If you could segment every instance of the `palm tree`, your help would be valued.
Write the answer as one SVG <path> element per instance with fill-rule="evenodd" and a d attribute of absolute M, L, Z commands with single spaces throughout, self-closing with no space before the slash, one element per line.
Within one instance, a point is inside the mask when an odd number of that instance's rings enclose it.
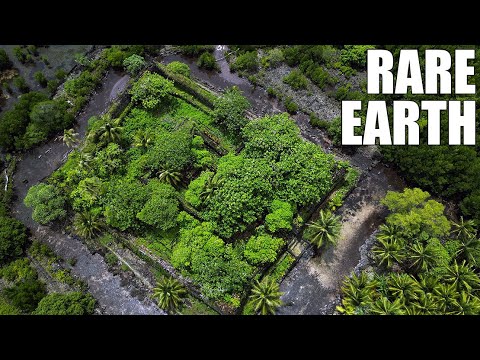
<path fill-rule="evenodd" d="M 336 245 L 340 232 L 341 227 L 340 218 L 336 216 L 330 212 L 321 210 L 318 218 L 315 222 L 311 222 L 307 224 L 308 228 L 305 232 L 305 236 L 315 246 L 317 250 L 324 246 L 332 245 Z"/>
<path fill-rule="evenodd" d="M 84 211 L 75 215 L 74 222 L 74 226 L 77 233 L 82 237 L 89 239 L 91 239 L 99 235 L 103 228 L 103 224 L 98 214 L 94 214 L 88 211 Z"/>
<path fill-rule="evenodd" d="M 177 186 L 180 183 L 181 179 L 181 173 L 179 172 L 173 171 L 169 169 L 164 169 L 159 172 L 159 179 L 163 182 L 167 183 L 173 186 Z"/>
<path fill-rule="evenodd" d="M 219 188 L 223 182 L 223 179 L 217 176 L 213 176 L 209 178 L 209 179 L 206 183 L 204 189 L 200 194 L 200 198 L 202 202 L 204 202 L 211 198 L 215 190 Z"/>
<path fill-rule="evenodd" d="M 379 239 L 387 241 L 393 241 L 397 239 L 398 233 L 394 226 L 390 225 L 382 224 L 379 227 L 379 231 L 376 237 Z"/>
<path fill-rule="evenodd" d="M 97 133 L 97 138 L 108 143 L 115 142 L 119 142 L 123 128 L 120 125 L 121 119 L 111 120 L 107 118 L 104 123 L 99 129 Z"/>
<path fill-rule="evenodd" d="M 84 192 L 94 201 L 95 201 L 99 198 L 102 193 L 103 189 L 103 184 L 101 180 L 97 177 L 91 177 L 93 178 L 88 178 L 80 182 L 79 187 L 80 191 Z"/>
<path fill-rule="evenodd" d="M 78 165 L 79 169 L 84 170 L 88 170 L 92 167 L 90 165 L 93 159 L 91 154 L 87 153 L 80 153 L 79 163 Z"/>
<path fill-rule="evenodd" d="M 181 303 L 182 299 L 187 293 L 185 289 L 181 283 L 177 279 L 170 277 L 171 278 L 162 277 L 157 283 L 156 289 L 154 287 L 154 296 L 156 299 L 160 308 L 164 309 L 171 313 L 176 312 Z"/>
<path fill-rule="evenodd" d="M 419 285 L 422 291 L 426 293 L 430 293 L 434 292 L 439 283 L 438 278 L 430 274 L 421 274 L 417 277 L 419 277 Z"/>
<path fill-rule="evenodd" d="M 460 220 L 458 223 L 454 222 L 452 222 L 452 229 L 451 233 L 457 238 L 463 239 L 473 237 L 476 235 L 475 222 L 471 220 L 464 221 L 463 215 L 462 217 L 461 215 Z"/>
<path fill-rule="evenodd" d="M 413 303 L 413 307 L 416 307 L 419 312 L 424 315 L 431 315 L 438 314 L 439 309 L 439 305 L 436 300 L 432 293 L 422 293 L 418 300 Z"/>
<path fill-rule="evenodd" d="M 261 282 L 256 281 L 256 284 L 253 286 L 251 295 L 250 296 L 250 300 L 256 312 L 260 312 L 261 315 L 275 314 L 275 310 L 283 304 L 280 298 L 282 294 L 279 290 L 279 286 L 274 280 L 269 278 L 266 278 Z"/>
<path fill-rule="evenodd" d="M 372 249 L 373 254 L 380 265 L 384 265 L 388 268 L 391 268 L 395 262 L 401 264 L 405 256 L 403 250 L 403 246 L 402 242 L 395 238 L 391 240 L 385 240 L 377 238 L 377 244 Z"/>
<path fill-rule="evenodd" d="M 436 286 L 434 290 L 434 297 L 439 309 L 444 314 L 452 314 L 455 308 L 458 308 L 458 304 L 457 300 L 459 295 L 456 288 L 454 284 L 447 284 L 441 283 Z"/>
<path fill-rule="evenodd" d="M 145 132 L 141 130 L 135 134 L 134 139 L 133 146 L 136 147 L 143 149 L 147 149 L 153 142 L 151 137 Z"/>
<path fill-rule="evenodd" d="M 75 146 L 78 142 L 79 141 L 78 138 L 79 134 L 74 132 L 74 129 L 70 129 L 68 130 L 64 130 L 64 132 L 63 136 L 59 137 L 63 140 L 64 144 L 68 147 L 72 147 Z"/>
<path fill-rule="evenodd" d="M 419 294 L 422 292 L 418 283 L 411 275 L 405 274 L 401 274 L 391 273 L 388 279 L 389 289 L 393 296 L 394 296 L 401 300 L 403 299 L 407 301 L 415 300 L 419 298 Z"/>
<path fill-rule="evenodd" d="M 478 259 L 480 259 L 480 240 L 475 237 L 477 236 L 473 235 L 468 237 L 460 237 L 460 246 L 456 254 L 459 259 L 467 260 L 471 265 L 478 266 Z"/>
<path fill-rule="evenodd" d="M 458 304 L 454 314 L 459 315 L 480 315 L 480 299 L 477 297 L 472 295 L 465 292 L 462 292 L 459 297 L 457 303 Z"/>
<path fill-rule="evenodd" d="M 382 297 L 376 301 L 371 305 L 370 312 L 377 315 L 400 315 L 404 314 L 404 307 L 398 298 L 392 302 L 387 299 L 386 297 Z"/>
<path fill-rule="evenodd" d="M 462 290 L 468 292 L 478 288 L 480 284 L 480 280 L 479 278 L 470 265 L 466 264 L 465 260 L 459 265 L 456 259 L 453 264 L 446 268 L 446 273 L 444 277 L 447 282 L 455 285 L 458 290 Z"/>
<path fill-rule="evenodd" d="M 435 265 L 435 255 L 429 246 L 424 246 L 421 242 L 417 242 L 410 246 L 409 247 L 409 255 L 408 257 L 411 261 L 411 265 L 415 270 L 416 272 L 425 271 L 429 269 Z"/>

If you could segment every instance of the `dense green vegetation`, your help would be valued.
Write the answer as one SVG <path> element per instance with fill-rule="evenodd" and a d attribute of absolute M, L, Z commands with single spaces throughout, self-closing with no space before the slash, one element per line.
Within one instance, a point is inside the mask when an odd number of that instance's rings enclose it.
<path fill-rule="evenodd" d="M 40 300 L 34 314 L 39 315 L 89 315 L 93 314 L 96 301 L 90 294 L 85 294 L 78 292 L 72 292 L 63 294 L 57 293 L 52 293 L 47 295 Z"/>
<path fill-rule="evenodd" d="M 342 305 L 339 310 L 348 314 L 480 314 L 480 279 L 477 274 L 480 257 L 480 243 L 474 223 L 469 221 L 451 222 L 444 216 L 444 206 L 431 198 L 428 193 L 416 188 L 406 190 L 401 193 L 388 192 L 383 202 L 390 211 L 385 224 L 381 226 L 376 238 L 377 242 L 371 251 L 380 268 L 376 273 L 364 272 L 346 279 L 344 284 Z"/>
<path fill-rule="evenodd" d="M 173 264 L 176 269 L 199 285 L 206 298 L 226 303 L 233 308 L 238 307 L 247 285 L 265 269 L 276 262 L 286 243 L 284 236 L 293 229 L 293 220 L 299 208 L 317 203 L 330 190 L 336 165 L 333 157 L 322 152 L 320 148 L 301 139 L 297 125 L 285 114 L 269 116 L 250 122 L 246 119 L 246 112 L 250 105 L 237 88 L 229 89 L 219 97 L 189 85 L 188 66 L 179 63 L 159 69 L 181 81 L 180 86 L 156 73 L 146 72 L 131 88 L 131 106 L 119 117 L 114 119 L 107 115 L 89 120 L 89 133 L 81 150 L 74 150 L 63 167 L 54 173 L 46 184 L 32 188 L 26 200 L 34 209 L 36 216 L 45 222 L 70 214 L 76 233 L 87 238 L 95 238 L 103 232 L 111 232 L 115 229 L 133 236 L 136 244 L 141 244 Z M 163 308 L 174 313 L 180 307 L 181 291 L 175 296 L 171 295 L 178 286 L 172 279 L 165 278 L 159 282 L 155 296 Z M 274 281 L 278 281 L 291 263 L 291 258 L 286 258 L 274 270 Z M 232 141 L 244 148 L 237 153 Z M 53 206 L 52 200 L 65 203 Z M 59 193 L 51 197 L 54 188 Z"/>

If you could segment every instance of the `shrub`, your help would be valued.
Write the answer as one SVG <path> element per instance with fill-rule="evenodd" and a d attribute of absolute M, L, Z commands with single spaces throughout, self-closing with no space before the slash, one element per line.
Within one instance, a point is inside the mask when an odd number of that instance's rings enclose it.
<path fill-rule="evenodd" d="M 259 65 L 257 51 L 252 51 L 244 53 L 238 56 L 235 60 L 230 66 L 230 68 L 233 72 L 238 71 L 243 71 L 252 72 L 257 70 Z"/>
<path fill-rule="evenodd" d="M 54 186 L 43 183 L 31 187 L 28 192 L 24 200 L 25 205 L 33 208 L 32 218 L 37 222 L 44 225 L 49 223 L 55 220 L 63 218 L 66 214 L 65 208 L 65 199 L 58 189 Z"/>
<path fill-rule="evenodd" d="M 39 71 L 34 74 L 35 81 L 36 80 L 42 87 L 46 87 L 47 85 L 47 80 L 44 74 L 40 71 Z"/>
<path fill-rule="evenodd" d="M 28 239 L 25 226 L 20 222 L 10 217 L 0 216 L 0 263 L 4 263 L 9 260 L 14 259 L 22 255 L 24 247 Z"/>
<path fill-rule="evenodd" d="M 4 292 L 5 297 L 9 300 L 11 304 L 26 313 L 29 313 L 35 310 L 38 304 L 47 294 L 45 284 L 35 279 L 27 279 L 14 285 L 13 287 L 5 289 Z"/>
<path fill-rule="evenodd" d="M 143 57 L 135 54 L 133 54 L 127 58 L 123 61 L 123 65 L 127 72 L 131 74 L 131 75 L 135 75 L 139 73 L 141 69 L 145 66 L 145 61 Z"/>
<path fill-rule="evenodd" d="M 31 278 L 33 279 L 37 278 L 37 274 L 35 270 L 30 266 L 30 262 L 28 258 L 25 257 L 11 262 L 6 266 L 0 269 L 0 277 L 9 282 L 14 282 L 22 280 Z"/>
<path fill-rule="evenodd" d="M 13 82 L 14 86 L 18 88 L 18 90 L 22 93 L 26 93 L 29 91 L 29 87 L 26 82 L 24 78 L 20 76 L 16 76 L 13 80 Z"/>
<path fill-rule="evenodd" d="M 105 256 L 105 263 L 106 261 L 107 265 L 112 266 L 116 265 L 118 262 L 119 261 L 116 255 L 111 252 L 108 252 Z"/>
<path fill-rule="evenodd" d="M 189 65 L 179 61 L 173 61 L 167 65 L 167 69 L 172 72 L 183 75 L 184 76 L 189 78 L 191 73 L 191 71 Z"/>
<path fill-rule="evenodd" d="M 298 107 L 298 106 L 291 97 L 287 97 L 284 101 L 284 105 L 286 109 L 289 114 L 296 114 L 299 108 Z"/>
<path fill-rule="evenodd" d="M 67 94 L 72 97 L 78 97 L 90 95 L 92 91 L 96 85 L 96 81 L 92 74 L 89 70 L 85 70 L 77 77 L 73 79 L 69 80 L 65 83 L 65 90 Z"/>
<path fill-rule="evenodd" d="M 254 265 L 261 265 L 271 263 L 276 260 L 277 253 L 284 243 L 284 239 L 273 237 L 267 234 L 260 234 L 250 238 L 247 243 L 244 251 L 244 255 L 248 262 Z"/>
<path fill-rule="evenodd" d="M 144 108 L 149 109 L 153 109 L 163 102 L 170 99 L 170 94 L 173 92 L 174 88 L 173 82 L 163 77 L 158 74 L 147 71 L 142 76 L 133 86 L 130 92 L 132 96 L 132 101 L 141 103 Z"/>
<path fill-rule="evenodd" d="M 8 55 L 4 49 L 0 49 L 0 71 L 6 70 L 12 67 L 12 63 L 8 56 Z"/>
<path fill-rule="evenodd" d="M 282 201 L 278 200 L 274 200 L 271 205 L 270 209 L 270 213 L 266 216 L 265 220 L 265 224 L 268 230 L 272 232 L 275 232 L 279 230 L 292 230 L 293 213 L 292 206 L 287 202 Z"/>
<path fill-rule="evenodd" d="M 289 85 L 295 90 L 306 89 L 308 85 L 308 81 L 306 77 L 297 69 L 291 71 L 288 75 L 283 78 L 283 82 Z"/>
<path fill-rule="evenodd" d="M 57 78 L 59 81 L 63 81 L 66 77 L 67 76 L 67 72 L 63 69 L 58 69 L 55 73 L 56 80 Z"/>
<path fill-rule="evenodd" d="M 341 61 L 343 65 L 349 65 L 354 68 L 364 69 L 366 65 L 366 54 L 367 50 L 376 48 L 371 45 L 345 45 L 344 49 L 342 49 L 340 56 Z"/>
<path fill-rule="evenodd" d="M 89 294 L 83 294 L 80 292 L 72 292 L 63 294 L 57 293 L 52 293 L 46 296 L 39 302 L 34 314 L 37 315 L 89 315 L 93 314 L 96 302 L 96 300 Z"/>
<path fill-rule="evenodd" d="M 201 68 L 203 68 L 207 70 L 218 70 L 218 65 L 215 58 L 212 54 L 208 52 L 204 52 L 199 58 L 197 62 L 197 65 Z"/>
<path fill-rule="evenodd" d="M 214 114 L 216 122 L 225 127 L 230 133 L 238 136 L 242 128 L 248 123 L 248 119 L 246 119 L 245 114 L 246 110 L 250 107 L 250 104 L 237 87 L 233 87 L 226 90 L 224 94 L 215 101 L 214 106 Z"/>
<path fill-rule="evenodd" d="M 191 57 L 195 57 L 206 52 L 213 52 L 214 50 L 214 46 L 212 45 L 185 45 L 179 47 L 182 53 L 186 55 Z"/>
<path fill-rule="evenodd" d="M 147 224 L 165 231 L 175 227 L 177 223 L 177 218 L 179 211 L 179 204 L 176 191 L 171 185 L 159 183 L 161 184 L 155 185 L 152 196 L 146 203 L 142 210 L 137 214 L 137 218 Z"/>

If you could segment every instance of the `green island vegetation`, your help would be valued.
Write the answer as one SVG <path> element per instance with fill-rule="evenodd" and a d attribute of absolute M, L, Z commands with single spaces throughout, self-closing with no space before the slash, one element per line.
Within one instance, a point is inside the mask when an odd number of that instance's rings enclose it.
<path fill-rule="evenodd" d="M 302 210 L 318 203 L 332 191 L 335 174 L 341 169 L 353 171 L 346 163 L 338 162 L 319 147 L 302 139 L 297 126 L 285 113 L 251 120 L 245 115 L 250 105 L 237 88 L 231 88 L 219 95 L 208 92 L 189 80 L 190 71 L 187 65 L 179 62 L 165 66 L 158 64 L 158 72 L 145 71 L 130 88 L 131 103 L 117 116 L 110 113 L 90 119 L 88 134 L 82 146 L 72 151 L 65 164 L 44 182 L 31 187 L 24 203 L 33 209 L 33 218 L 44 225 L 60 220 L 71 222 L 72 230 L 84 238 L 97 239 L 108 235 L 134 249 L 146 249 L 157 257 L 171 263 L 178 272 L 193 282 L 210 302 L 235 311 L 246 301 L 246 313 L 271 313 L 267 305 L 259 305 L 258 298 L 249 299 L 249 286 L 268 284 L 269 297 L 277 298 L 278 284 L 295 259 L 285 252 L 292 230 L 299 227 L 294 220 Z M 187 289 L 175 279 L 161 276 L 153 295 L 159 306 L 170 313 L 176 313 L 185 299 Z M 275 309 L 281 302 L 269 299 L 270 309 Z"/>
<path fill-rule="evenodd" d="M 223 55 L 233 73 L 264 89 L 270 100 L 285 111 L 271 114 L 258 110 L 241 90 L 234 86 L 221 90 L 197 80 L 199 68 L 210 77 L 220 75 L 219 49 L 211 45 L 172 46 L 175 61 L 159 62 L 154 46 L 122 45 L 107 46 L 93 56 L 77 55 L 78 71 L 70 75 L 60 68 L 52 78 L 39 71 L 33 75 L 33 82 L 13 68 L 12 60 L 29 67 L 41 58 L 34 45 L 14 47 L 12 58 L 0 48 L 0 73 L 10 76 L 2 85 L 0 96 L 18 93 L 18 100 L 0 115 L 0 146 L 6 155 L 0 167 L 6 173 L 0 184 L 0 226 L 0 314 L 75 315 L 92 314 L 99 311 L 84 282 L 71 274 L 69 262 L 56 256 L 50 248 L 31 238 L 24 224 L 13 218 L 10 206 L 15 197 L 10 180 L 15 172 L 16 152 L 28 150 L 57 135 L 71 150 L 62 165 L 39 183 L 31 185 L 24 201 L 36 223 L 66 230 L 101 252 L 109 269 L 134 270 L 114 249 L 125 249 L 144 261 L 155 276 L 148 293 L 167 314 L 275 314 L 284 304 L 280 284 L 307 249 L 317 261 L 346 237 L 343 227 L 356 203 L 338 211 L 360 178 L 360 172 L 349 163 L 358 148 L 341 146 L 341 119 L 310 105 L 314 96 L 322 96 L 329 105 L 344 100 L 397 100 L 399 95 L 370 95 L 366 93 L 366 51 L 375 48 L 386 48 L 397 58 L 405 46 L 377 45 L 305 45 L 285 46 L 229 45 Z M 408 187 L 400 191 L 387 191 L 370 202 L 387 215 L 375 229 L 369 228 L 368 265 L 344 277 L 333 312 L 352 315 L 480 314 L 480 242 L 478 232 L 480 217 L 480 167 L 478 146 L 427 146 L 427 121 L 420 119 L 421 146 L 378 146 L 376 156 L 407 181 Z M 110 68 L 125 72 L 132 77 L 121 100 L 89 120 L 85 138 L 75 132 L 74 121 Z M 327 140 L 328 150 L 305 139 L 300 119 L 303 115 Z M 405 95 L 405 100 L 432 100 L 432 95 Z M 447 118 L 441 117 L 442 140 L 448 139 Z M 377 158 L 371 158 L 361 175 L 367 177 Z M 407 46 L 418 50 L 421 57 L 428 46 Z M 457 46 L 440 46 L 453 54 Z M 437 95 L 445 101 L 456 95 Z M 358 111 L 364 125 L 366 111 Z M 477 94 L 461 98 L 476 100 Z M 480 87 L 478 74 L 472 80 Z"/>

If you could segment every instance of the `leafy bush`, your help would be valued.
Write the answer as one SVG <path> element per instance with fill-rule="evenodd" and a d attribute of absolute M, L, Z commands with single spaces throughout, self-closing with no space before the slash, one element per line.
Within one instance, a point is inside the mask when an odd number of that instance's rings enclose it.
<path fill-rule="evenodd" d="M 292 208 L 290 204 L 286 202 L 278 200 L 274 200 L 270 207 L 270 213 L 266 216 L 265 220 L 265 224 L 268 230 L 274 233 L 279 230 L 291 230 L 292 228 L 293 215 L 294 215 Z"/>
<path fill-rule="evenodd" d="M 141 69 L 145 66 L 145 61 L 143 57 L 135 54 L 133 54 L 127 58 L 123 61 L 123 65 L 127 72 L 128 72 L 132 75 L 135 75 L 139 73 Z"/>
<path fill-rule="evenodd" d="M 203 68 L 207 70 L 218 70 L 218 65 L 215 58 L 212 54 L 208 52 L 204 52 L 199 58 L 197 62 L 197 65 L 201 68 Z"/>
<path fill-rule="evenodd" d="M 9 282 L 15 282 L 26 279 L 31 279 L 29 278 L 36 279 L 37 277 L 37 272 L 30 266 L 30 262 L 28 258 L 25 257 L 11 262 L 6 266 L 0 269 L 0 277 Z"/>
<path fill-rule="evenodd" d="M 65 205 L 65 198 L 55 186 L 42 183 L 32 186 L 29 190 L 24 200 L 25 205 L 33 208 L 32 218 L 39 223 L 45 225 L 55 220 L 60 219 L 66 216 Z"/>
<path fill-rule="evenodd" d="M 214 46 L 212 45 L 184 45 L 179 47 L 182 53 L 186 55 L 191 57 L 195 57 L 206 52 L 213 52 L 214 50 Z"/>
<path fill-rule="evenodd" d="M 4 49 L 0 49 L 0 71 L 3 71 L 8 69 L 12 67 L 12 63 L 8 56 L 8 55 Z"/>
<path fill-rule="evenodd" d="M 16 76 L 13 80 L 13 82 L 14 86 L 18 88 L 18 90 L 22 93 L 26 93 L 29 91 L 29 87 L 26 82 L 24 78 L 21 76 Z"/>
<path fill-rule="evenodd" d="M 289 85 L 295 90 L 306 89 L 308 85 L 308 81 L 306 77 L 297 69 L 292 70 L 288 75 L 283 78 L 283 82 Z"/>
<path fill-rule="evenodd" d="M 344 49 L 342 49 L 340 56 L 341 62 L 345 65 L 349 65 L 355 68 L 364 69 L 366 65 L 366 56 L 367 50 L 376 48 L 371 45 L 345 45 Z"/>
<path fill-rule="evenodd" d="M 284 105 L 286 109 L 289 114 L 296 114 L 299 109 L 298 106 L 291 97 L 287 97 L 284 101 Z"/>
<path fill-rule="evenodd" d="M 257 70 L 259 65 L 257 51 L 251 51 L 245 53 L 238 56 L 235 60 L 230 66 L 231 71 L 236 72 L 243 71 L 252 72 Z"/>
<path fill-rule="evenodd" d="M 176 191 L 171 185 L 160 183 L 155 185 L 152 196 L 146 203 L 142 210 L 137 215 L 138 219 L 150 225 L 165 231 L 170 229 L 176 226 L 177 222 L 176 220 L 179 212 L 179 204 Z"/>
<path fill-rule="evenodd" d="M 130 92 L 132 96 L 132 101 L 141 103 L 144 108 L 149 109 L 154 109 L 163 102 L 170 99 L 170 96 L 174 89 L 174 83 L 157 74 L 147 71 L 133 86 Z"/>
<path fill-rule="evenodd" d="M 214 114 L 216 122 L 225 127 L 230 133 L 238 136 L 242 128 L 248 123 L 248 119 L 246 119 L 245 114 L 246 110 L 250 107 L 250 103 L 241 93 L 237 87 L 233 87 L 226 90 L 224 94 L 215 101 L 214 106 Z"/>
<path fill-rule="evenodd" d="M 93 314 L 96 302 L 96 300 L 89 294 L 84 294 L 80 292 L 71 292 L 69 293 L 52 293 L 47 295 L 39 302 L 34 314 L 37 315 L 89 315 Z"/>
<path fill-rule="evenodd" d="M 244 251 L 244 255 L 248 262 L 253 265 L 262 265 L 274 262 L 276 258 L 277 254 L 279 250 L 284 244 L 284 240 L 280 238 L 273 237 L 267 234 L 262 234 L 253 236 L 249 239 L 247 243 Z"/>
<path fill-rule="evenodd" d="M 190 77 L 191 71 L 189 65 L 179 61 L 173 61 L 166 66 L 168 70 L 173 72 L 184 76 L 188 78 Z"/>
<path fill-rule="evenodd" d="M 63 69 L 58 69 L 55 73 L 56 80 L 57 78 L 59 81 L 63 81 L 66 77 L 67 76 L 67 72 Z"/>
<path fill-rule="evenodd" d="M 66 91 L 67 95 L 74 98 L 79 97 L 90 95 L 97 85 L 97 81 L 89 70 L 85 70 L 77 77 L 73 79 L 67 81 L 64 86 Z"/>
<path fill-rule="evenodd" d="M 22 255 L 24 247 L 28 239 L 25 226 L 20 222 L 10 217 L 0 216 L 0 264 L 13 259 Z"/>
<path fill-rule="evenodd" d="M 44 283 L 36 279 L 26 279 L 20 282 L 9 288 L 6 288 L 3 292 L 5 296 L 10 302 L 14 306 L 26 313 L 30 313 L 34 311 L 41 300 L 47 295 L 46 288 Z"/>
<path fill-rule="evenodd" d="M 46 87 L 47 85 L 47 80 L 44 74 L 40 71 L 39 71 L 34 74 L 34 78 L 42 87 Z"/>

